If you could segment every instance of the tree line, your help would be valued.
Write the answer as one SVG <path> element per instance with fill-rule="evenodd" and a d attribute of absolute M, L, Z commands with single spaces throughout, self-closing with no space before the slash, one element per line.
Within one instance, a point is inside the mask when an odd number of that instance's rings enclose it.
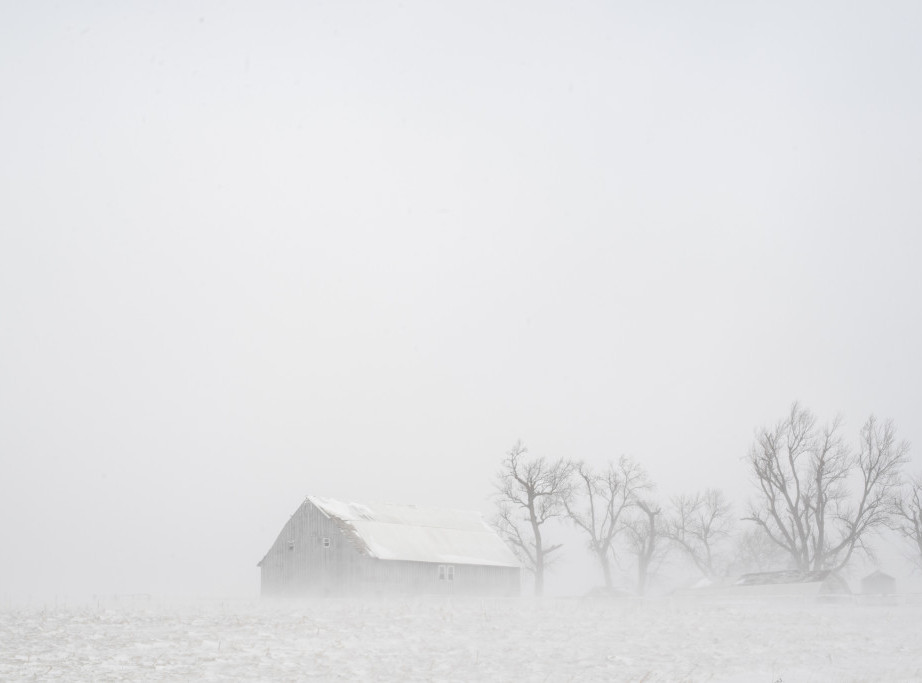
<path fill-rule="evenodd" d="M 584 461 L 530 456 L 524 444 L 516 442 L 504 457 L 495 481 L 496 527 L 534 577 L 534 594 L 543 595 L 546 570 L 559 558 L 562 545 L 548 537 L 546 524 L 555 519 L 568 521 L 580 532 L 609 589 L 613 587 L 613 567 L 629 559 L 636 569 L 637 592 L 645 593 L 650 577 L 669 551 L 677 552 L 704 577 L 711 579 L 732 572 L 791 568 L 806 571 L 842 569 L 858 554 L 871 555 L 870 540 L 875 533 L 888 528 L 907 541 L 915 559 L 922 568 L 922 476 L 911 478 L 904 473 L 910 444 L 897 440 L 894 423 L 869 416 L 853 444 L 846 439 L 841 418 L 820 425 L 812 412 L 795 402 L 785 416 L 773 425 L 757 429 L 745 462 L 754 486 L 744 512 L 738 519 L 726 494 L 715 488 L 659 501 L 652 481 L 640 463 L 625 456 L 598 469 Z"/>

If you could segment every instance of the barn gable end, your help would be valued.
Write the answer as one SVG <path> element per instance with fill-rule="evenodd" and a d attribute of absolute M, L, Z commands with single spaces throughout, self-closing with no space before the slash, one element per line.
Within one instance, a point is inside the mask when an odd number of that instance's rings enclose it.
<path fill-rule="evenodd" d="M 518 595 L 521 571 L 515 556 L 476 512 L 418 508 L 414 506 L 347 503 L 309 496 L 289 520 L 268 552 L 258 565 L 261 570 L 261 592 L 263 596 L 282 595 L 424 594 Z"/>

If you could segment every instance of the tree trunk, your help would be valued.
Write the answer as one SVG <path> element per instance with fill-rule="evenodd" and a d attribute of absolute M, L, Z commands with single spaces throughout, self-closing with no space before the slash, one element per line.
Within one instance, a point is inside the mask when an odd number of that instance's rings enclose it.
<path fill-rule="evenodd" d="M 544 588 L 544 564 L 543 557 L 539 556 L 536 556 L 535 578 L 534 589 L 534 595 L 537 597 L 542 597 Z"/>
<path fill-rule="evenodd" d="M 606 588 L 612 589 L 612 577 L 610 563 L 607 552 L 599 551 L 598 556 L 602 569 Z"/>
<path fill-rule="evenodd" d="M 529 514 L 534 538 L 535 564 L 535 580 L 534 593 L 537 598 L 543 596 L 544 584 L 544 564 L 545 560 L 540 527 L 538 523 L 535 507 L 534 499 L 529 496 Z"/>

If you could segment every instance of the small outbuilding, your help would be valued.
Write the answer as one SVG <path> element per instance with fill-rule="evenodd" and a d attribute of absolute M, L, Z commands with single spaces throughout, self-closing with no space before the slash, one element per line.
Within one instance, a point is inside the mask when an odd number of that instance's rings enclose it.
<path fill-rule="evenodd" d="M 852 594 L 847 583 L 833 571 L 827 570 L 814 571 L 785 570 L 744 574 L 736 578 L 728 577 L 713 581 L 702 582 L 700 585 L 677 592 L 679 596 L 694 597 L 760 599 L 790 598 L 801 599 L 835 599 Z"/>
<path fill-rule="evenodd" d="M 825 597 L 851 595 L 851 591 L 846 581 L 833 571 L 829 570 L 804 571 L 796 570 L 785 570 L 772 572 L 761 572 L 742 575 L 734 585 L 737 590 L 758 595 L 784 597 Z"/>
<path fill-rule="evenodd" d="M 896 578 L 879 570 L 878 570 L 865 577 L 861 581 L 861 592 L 865 595 L 891 595 L 896 593 Z"/>
<path fill-rule="evenodd" d="M 514 554 L 478 512 L 424 508 L 408 505 L 351 503 L 309 496 L 293 514 L 260 563 L 262 596 L 305 595 L 449 594 L 512 596 L 520 593 L 521 568 Z"/>

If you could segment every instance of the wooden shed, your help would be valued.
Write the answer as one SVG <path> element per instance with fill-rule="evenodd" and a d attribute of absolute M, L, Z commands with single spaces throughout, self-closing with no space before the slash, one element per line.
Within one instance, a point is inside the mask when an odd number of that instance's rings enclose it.
<path fill-rule="evenodd" d="M 783 571 L 765 572 L 745 574 L 737 578 L 725 578 L 714 581 L 702 582 L 697 586 L 676 592 L 680 596 L 745 599 L 771 599 L 782 598 L 827 600 L 840 598 L 851 594 L 848 584 L 837 574 L 829 570 L 812 571 L 784 570 Z"/>
<path fill-rule="evenodd" d="M 767 597 L 810 597 L 819 598 L 850 595 L 851 591 L 846 581 L 833 571 L 829 570 L 803 571 L 795 570 L 753 573 L 742 575 L 733 586 L 736 594 Z"/>
<path fill-rule="evenodd" d="M 478 512 L 424 508 L 408 505 L 350 503 L 309 496 L 293 514 L 268 552 L 258 564 L 261 570 L 261 592 L 263 596 L 298 595 L 458 594 L 471 595 L 519 595 L 521 571 L 517 558 Z"/>
<path fill-rule="evenodd" d="M 862 593 L 866 595 L 891 595 L 896 593 L 896 579 L 892 576 L 881 571 L 877 570 L 861 580 Z"/>

